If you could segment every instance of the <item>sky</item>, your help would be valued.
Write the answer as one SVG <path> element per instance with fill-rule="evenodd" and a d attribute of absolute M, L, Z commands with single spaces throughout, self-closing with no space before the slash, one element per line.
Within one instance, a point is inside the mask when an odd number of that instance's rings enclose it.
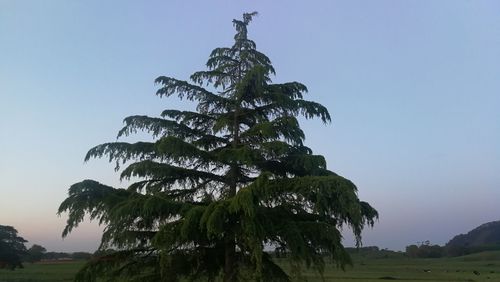
<path fill-rule="evenodd" d="M 198 1 L 26 1 L 0 0 L 0 225 L 13 225 L 30 244 L 40 244 L 52 251 L 92 251 L 97 248 L 102 228 L 95 223 L 84 223 L 65 239 L 60 238 L 67 215 L 57 216 L 57 207 L 66 198 L 69 185 L 89 178 L 116 187 L 125 187 L 105 158 L 84 163 L 83 158 L 88 149 L 98 144 L 114 141 L 125 117 L 136 114 L 156 116 L 165 108 L 183 109 L 190 106 L 173 98 L 161 99 L 155 95 L 154 79 L 161 75 L 187 79 L 192 72 L 202 70 L 212 48 L 231 45 L 234 32 L 231 21 L 245 12 L 258 11 L 258 15 L 249 28 L 249 36 L 256 41 L 258 49 L 269 56 L 277 72 L 274 82 L 300 81 L 309 88 L 308 99 L 323 103 L 330 111 L 333 121 L 325 126 L 318 120 L 302 121 L 307 146 L 325 157 L 330 169 L 350 179 L 358 186 L 360 199 L 368 202 L 379 211 L 380 220 L 363 232 L 363 244 L 402 251 L 406 245 L 427 240 L 435 244 L 444 244 L 455 235 L 466 232 L 483 223 L 500 219 L 500 36 L 500 1 L 329 1 L 254 1 L 232 0 Z M 348 229 L 344 229 L 345 245 L 352 245 L 353 241 Z"/>

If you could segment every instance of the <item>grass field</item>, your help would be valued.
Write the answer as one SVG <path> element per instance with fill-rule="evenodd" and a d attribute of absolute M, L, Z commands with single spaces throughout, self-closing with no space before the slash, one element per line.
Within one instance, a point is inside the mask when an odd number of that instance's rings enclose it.
<path fill-rule="evenodd" d="M 422 259 L 412 259 L 402 258 L 396 259 L 391 258 L 387 259 L 358 259 L 353 267 L 348 267 L 345 272 L 334 267 L 328 267 L 324 275 L 325 281 L 340 281 L 344 282 L 363 281 L 369 282 L 390 280 L 397 281 L 425 281 L 429 282 L 436 281 L 493 281 L 500 282 L 500 259 L 488 260 L 484 260 L 480 259 L 476 260 L 462 258 Z M 303 281 L 313 282 L 322 281 L 315 272 L 306 270 Z M 479 275 L 473 273 L 476 271 Z"/>
<path fill-rule="evenodd" d="M 72 262 L 48 263 L 34 263 L 36 264 L 25 263 L 23 269 L 17 269 L 13 271 L 9 270 L 0 270 L 0 282 L 49 282 L 53 282 L 72 281 L 75 274 L 84 263 L 84 261 L 74 261 Z"/>
<path fill-rule="evenodd" d="M 428 282 L 437 281 L 500 281 L 500 252 L 487 252 L 456 258 L 428 259 L 382 258 L 378 259 L 358 257 L 354 256 L 355 262 L 354 267 L 348 267 L 345 272 L 333 266 L 326 267 L 325 276 L 325 281 L 340 281 L 345 282 L 364 281 L 368 282 L 389 280 L 398 281 L 424 281 Z M 71 281 L 74 274 L 84 262 L 69 262 L 67 263 L 39 264 L 26 264 L 25 268 L 13 271 L 0 270 L 0 282 L 50 282 Z M 305 271 L 303 281 L 313 282 L 321 280 L 314 271 Z M 287 264 L 285 260 L 280 260 L 285 268 Z M 472 273 L 476 271 L 479 275 Z"/>

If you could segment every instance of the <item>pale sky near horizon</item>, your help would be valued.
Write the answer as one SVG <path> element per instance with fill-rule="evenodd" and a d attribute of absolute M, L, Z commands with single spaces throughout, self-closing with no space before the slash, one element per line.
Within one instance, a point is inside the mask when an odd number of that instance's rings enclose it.
<path fill-rule="evenodd" d="M 186 80 L 193 71 L 202 70 L 212 48 L 231 45 L 233 36 L 232 18 L 241 18 L 243 12 L 258 11 L 259 15 L 249 27 L 249 36 L 256 41 L 258 49 L 269 56 L 277 72 L 274 82 L 299 81 L 308 86 L 310 92 L 307 98 L 327 105 L 333 119 L 332 125 L 324 126 L 319 120 L 303 122 L 307 145 L 327 159 L 330 169 L 352 180 L 358 185 L 360 198 L 372 204 L 381 215 L 374 228 L 364 231 L 363 244 L 399 250 L 410 244 L 426 240 L 440 244 L 483 223 L 500 219 L 500 1 L 264 1 L 223 0 L 211 1 L 24 1 L 0 0 L 0 224 L 13 226 L 32 244 L 40 244 L 52 251 L 93 251 L 98 245 L 101 230 L 94 224 L 84 224 L 63 241 L 60 236 L 66 216 L 58 217 L 56 212 L 70 185 L 84 179 L 93 179 L 109 185 L 120 186 L 118 176 L 104 159 L 84 163 L 83 158 L 87 150 L 97 144 L 114 141 L 125 117 L 136 114 L 156 116 L 165 108 L 182 108 L 188 105 L 174 98 L 160 99 L 154 95 L 156 87 L 152 81 L 161 74 Z M 352 237 L 346 232 L 346 245 L 352 245 Z"/>

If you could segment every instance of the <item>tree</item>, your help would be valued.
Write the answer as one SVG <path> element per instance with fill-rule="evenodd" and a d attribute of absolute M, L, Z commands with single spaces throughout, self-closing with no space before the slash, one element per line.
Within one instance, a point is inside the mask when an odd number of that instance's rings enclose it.
<path fill-rule="evenodd" d="M 268 57 L 256 50 L 256 44 L 247 37 L 247 27 L 255 13 L 243 14 L 243 20 L 232 20 L 236 31 L 233 46 L 213 49 L 207 62 L 207 71 L 194 72 L 190 82 L 160 75 L 155 81 L 160 87 L 156 94 L 161 97 L 177 96 L 197 103 L 196 111 L 164 110 L 159 117 L 131 116 L 124 119 L 125 126 L 118 132 L 118 138 L 144 130 L 154 136 L 154 142 L 112 142 L 99 145 L 89 150 L 85 159 L 107 157 L 121 172 L 120 178 L 132 182 L 127 188 L 117 189 L 88 179 L 70 186 L 68 198 L 60 204 L 59 213 L 70 212 L 63 236 L 67 236 L 84 218 L 85 214 L 105 225 L 100 248 L 116 247 L 119 251 L 91 261 L 76 278 L 88 282 L 100 274 L 123 282 L 132 276 L 143 281 L 177 281 L 181 278 L 232 281 L 290 281 L 290 276 L 273 261 L 265 248 L 287 253 L 295 271 L 292 275 L 300 275 L 300 266 L 313 267 L 322 273 L 326 255 L 342 267 L 351 260 L 341 243 L 340 227 L 347 225 L 351 227 L 359 244 L 363 227 L 374 223 L 377 213 L 369 204 L 358 199 L 356 186 L 350 181 L 327 169 L 325 158 L 304 145 L 305 136 L 296 117 L 319 118 L 325 123 L 330 123 L 330 116 L 326 108 L 320 104 L 302 99 L 308 88 L 299 82 L 273 84 L 270 77 L 276 73 Z"/>
<path fill-rule="evenodd" d="M 31 262 L 31 263 L 40 261 L 43 257 L 47 250 L 42 246 L 40 245 L 35 244 L 27 250 L 26 261 Z"/>
<path fill-rule="evenodd" d="M 0 269 L 5 268 L 13 269 L 18 268 L 23 268 L 22 261 L 22 257 L 26 252 L 26 248 L 24 244 L 28 241 L 17 235 L 17 231 L 13 226 L 8 226 L 0 225 Z"/>
<path fill-rule="evenodd" d="M 406 246 L 406 255 L 412 258 L 417 258 L 418 256 L 419 251 L 419 247 L 417 245 L 413 244 L 412 245 Z"/>
<path fill-rule="evenodd" d="M 406 255 L 413 258 L 437 258 L 442 257 L 445 253 L 445 252 L 444 248 L 438 245 L 431 245 L 430 240 L 425 240 L 427 241 L 420 242 L 420 246 L 414 245 L 410 245 L 406 247 Z"/>

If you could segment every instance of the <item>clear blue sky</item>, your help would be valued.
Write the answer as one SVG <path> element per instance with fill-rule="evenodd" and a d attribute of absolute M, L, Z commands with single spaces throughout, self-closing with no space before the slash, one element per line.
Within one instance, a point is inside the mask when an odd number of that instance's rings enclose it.
<path fill-rule="evenodd" d="M 0 0 L 0 224 L 13 225 L 31 243 L 42 244 L 50 250 L 95 250 L 100 234 L 95 224 L 85 224 L 63 241 L 60 236 L 66 217 L 56 217 L 56 211 L 71 184 L 90 177 L 107 184 L 121 186 L 112 166 L 102 159 L 83 164 L 85 152 L 94 145 L 114 140 L 125 116 L 136 114 L 158 115 L 164 108 L 180 108 L 188 106 L 173 99 L 158 99 L 153 79 L 162 74 L 186 80 L 192 72 L 202 69 L 211 49 L 232 44 L 233 29 L 230 20 L 240 17 L 243 12 L 256 11 L 260 13 L 250 27 L 250 36 L 257 42 L 258 48 L 270 57 L 277 71 L 276 82 L 301 81 L 310 89 L 309 98 L 327 106 L 333 117 L 333 125 L 325 126 L 319 121 L 303 122 L 308 145 L 327 158 L 331 169 L 353 180 L 359 186 L 359 195 L 378 209 L 381 217 L 374 229 L 365 231 L 364 244 L 397 249 L 418 241 L 428 240 L 442 245 L 455 234 L 465 232 L 482 223 L 500 219 L 500 24 L 499 1 L 242 1 L 16 1 Z M 346 232 L 346 245 L 353 242 Z"/>

